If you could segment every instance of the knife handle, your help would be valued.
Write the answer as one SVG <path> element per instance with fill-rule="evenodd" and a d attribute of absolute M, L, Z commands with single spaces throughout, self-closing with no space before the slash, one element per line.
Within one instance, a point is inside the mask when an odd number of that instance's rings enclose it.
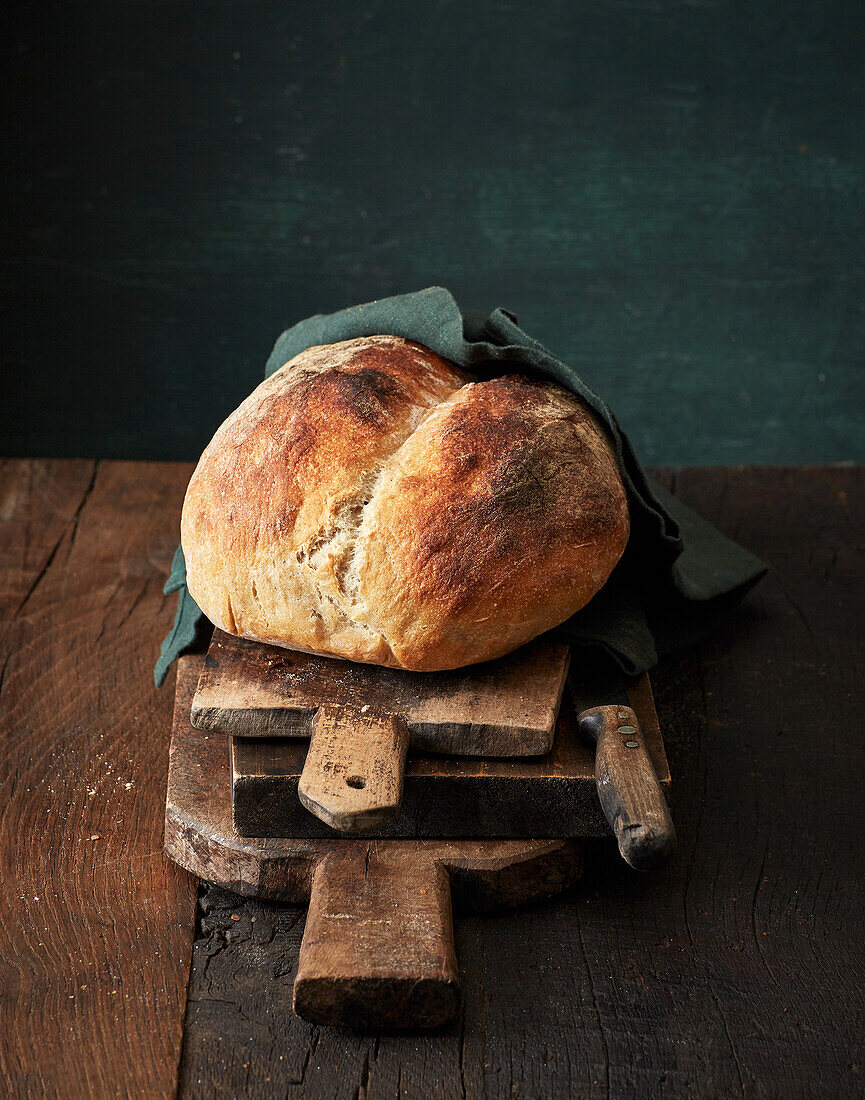
<path fill-rule="evenodd" d="M 602 706 L 583 711 L 579 717 L 579 727 L 584 736 L 596 742 L 595 775 L 599 799 L 606 818 L 617 839 L 620 853 L 628 864 L 638 870 L 650 870 L 662 864 L 671 854 L 676 842 L 675 829 L 662 791 L 649 756 L 635 711 L 625 706 Z"/>

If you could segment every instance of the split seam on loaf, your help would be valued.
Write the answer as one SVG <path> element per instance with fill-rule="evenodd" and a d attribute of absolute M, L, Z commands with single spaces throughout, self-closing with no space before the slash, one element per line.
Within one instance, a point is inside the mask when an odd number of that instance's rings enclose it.
<path fill-rule="evenodd" d="M 297 554 L 298 563 L 308 563 L 315 572 L 331 563 L 335 587 L 343 599 L 338 604 L 313 577 L 312 582 L 321 600 L 325 599 L 338 609 L 350 623 L 386 643 L 389 651 L 393 652 L 387 634 L 378 621 L 373 626 L 358 617 L 372 611 L 365 601 L 361 603 L 361 581 L 358 549 L 365 523 L 383 483 L 420 427 L 451 401 L 453 395 L 466 387 L 456 387 L 445 398 L 426 408 L 408 433 L 399 441 L 390 454 L 379 460 L 367 474 L 353 497 L 343 505 L 332 526 L 317 538 L 312 549 L 305 548 Z"/>

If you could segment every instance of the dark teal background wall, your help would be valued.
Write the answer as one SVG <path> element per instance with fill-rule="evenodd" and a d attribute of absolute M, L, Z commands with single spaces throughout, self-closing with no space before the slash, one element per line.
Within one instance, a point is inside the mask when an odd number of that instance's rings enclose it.
<path fill-rule="evenodd" d="M 574 363 L 617 410 L 645 462 L 656 463 L 817 462 L 865 458 L 862 435 L 865 334 L 865 43 L 861 0 L 535 2 L 327 3 L 115 1 L 30 5 L 7 42 L 14 109 L 12 159 L 0 185 L 10 232 L 4 257 L 2 451 L 18 455 L 195 458 L 222 417 L 258 382 L 273 340 L 284 326 L 308 314 L 434 283 L 448 285 L 465 307 L 506 306 L 556 353 Z"/>

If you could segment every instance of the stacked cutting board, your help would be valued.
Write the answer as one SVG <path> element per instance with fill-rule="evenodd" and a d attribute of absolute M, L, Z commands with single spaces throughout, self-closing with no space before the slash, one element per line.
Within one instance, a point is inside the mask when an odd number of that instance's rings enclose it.
<path fill-rule="evenodd" d="M 410 673 L 313 656 L 236 638 L 216 630 L 206 656 L 186 656 L 179 662 L 167 801 L 165 850 L 177 862 L 201 877 L 244 894 L 309 905 L 294 992 L 295 1011 L 314 1022 L 360 1027 L 438 1027 L 458 1013 L 460 994 L 452 931 L 452 902 L 474 911 L 513 905 L 561 891 L 579 876 L 582 838 L 615 834 L 622 854 L 631 865 L 649 870 L 669 853 L 675 838 L 663 792 L 671 780 L 647 676 L 626 684 L 611 674 L 569 675 L 569 647 L 544 637 L 500 660 L 451 672 Z"/>

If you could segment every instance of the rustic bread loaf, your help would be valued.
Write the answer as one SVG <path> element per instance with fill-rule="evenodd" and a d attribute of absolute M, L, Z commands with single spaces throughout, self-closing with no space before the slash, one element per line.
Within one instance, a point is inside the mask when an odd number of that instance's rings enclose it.
<path fill-rule="evenodd" d="M 307 349 L 264 381 L 221 426 L 203 454 L 189 484 L 181 516 L 189 591 L 207 618 L 229 633 L 298 650 L 413 670 L 453 669 L 503 655 L 574 614 L 601 588 L 624 550 L 629 529 L 626 495 L 606 437 L 582 401 L 554 384 L 513 374 L 477 383 L 430 349 L 397 337 L 378 335 Z"/>

